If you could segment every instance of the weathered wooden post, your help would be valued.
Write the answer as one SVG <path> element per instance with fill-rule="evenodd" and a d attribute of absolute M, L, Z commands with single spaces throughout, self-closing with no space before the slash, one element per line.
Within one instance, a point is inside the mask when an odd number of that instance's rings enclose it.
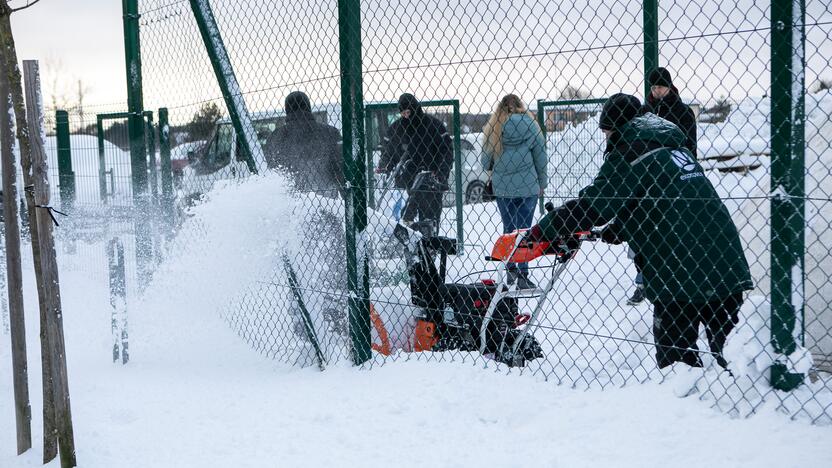
<path fill-rule="evenodd" d="M 26 121 L 30 146 L 29 163 L 33 185 L 34 207 L 34 216 L 30 216 L 30 223 L 37 225 L 38 236 L 32 240 L 38 243 L 40 255 L 40 281 L 47 309 L 46 317 L 48 346 L 51 359 L 51 380 L 59 451 L 62 467 L 76 467 L 76 459 L 66 363 L 66 354 L 62 322 L 62 310 L 58 269 L 53 233 L 54 216 L 50 204 L 50 192 L 46 154 L 44 148 L 44 135 L 42 105 L 38 62 L 33 60 L 23 61 L 26 99 Z M 26 152 L 22 152 L 22 157 L 26 159 Z"/>
<path fill-rule="evenodd" d="M 15 163 L 14 146 L 14 136 L 12 130 L 10 88 L 4 54 L 0 54 L 0 134 L 2 161 L 3 208 L 5 231 L 6 266 L 10 315 L 10 325 L 12 348 L 13 382 L 18 455 L 31 448 L 31 411 L 29 403 L 28 376 L 23 298 L 20 238 L 20 229 L 18 218 L 17 168 Z"/>

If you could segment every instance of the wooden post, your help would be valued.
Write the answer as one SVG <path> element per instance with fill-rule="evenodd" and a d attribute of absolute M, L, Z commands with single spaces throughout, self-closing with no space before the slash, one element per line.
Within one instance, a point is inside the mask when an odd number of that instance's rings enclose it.
<path fill-rule="evenodd" d="M 62 318 L 59 276 L 53 234 L 53 221 L 50 205 L 50 194 L 46 155 L 44 149 L 44 135 L 42 105 L 39 74 L 37 61 L 27 60 L 23 62 L 27 105 L 26 116 L 31 146 L 30 163 L 33 178 L 35 210 L 29 221 L 37 225 L 39 249 L 41 254 L 41 281 L 47 307 L 47 329 L 48 347 L 51 355 L 52 391 L 55 406 L 56 424 L 61 464 L 63 468 L 76 466 L 76 459 L 69 392 Z"/>
<path fill-rule="evenodd" d="M 0 53 L 0 134 L 2 161 L 3 207 L 5 230 L 6 266 L 7 275 L 12 349 L 13 377 L 18 455 L 31 448 L 31 411 L 29 402 L 28 377 L 22 281 L 20 238 L 18 214 L 17 170 L 13 151 L 14 143 L 10 113 L 11 108 L 9 83 L 5 58 L 5 54 Z"/>

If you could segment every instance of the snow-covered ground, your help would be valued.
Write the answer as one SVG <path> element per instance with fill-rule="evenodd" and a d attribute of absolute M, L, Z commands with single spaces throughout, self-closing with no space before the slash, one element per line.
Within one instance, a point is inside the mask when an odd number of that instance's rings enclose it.
<path fill-rule="evenodd" d="M 112 366 L 104 360 L 73 368 L 73 410 L 79 465 L 88 468 L 321 466 L 346 467 L 652 467 L 673 466 L 822 468 L 832 464 L 832 429 L 790 421 L 768 408 L 752 419 L 731 419 L 707 409 L 694 398 L 678 399 L 665 386 L 649 385 L 604 391 L 574 391 L 529 378 L 453 363 L 399 362 L 368 371 L 337 367 L 322 373 L 311 370 L 286 369 L 258 357 L 238 343 L 230 343 L 228 331 L 191 341 L 204 351 L 186 357 L 138 356 L 128 367 Z M 41 466 L 38 447 L 21 457 L 15 457 L 9 389 L 2 387 L 0 405 L 3 440 L 0 446 L 0 467 Z M 35 435 L 41 431 L 36 416 Z"/>
<path fill-rule="evenodd" d="M 826 467 L 832 459 L 828 447 L 832 430 L 785 417 L 777 397 L 758 402 L 754 417 L 734 419 L 712 408 L 711 386 L 705 385 L 691 398 L 674 397 L 675 380 L 659 385 L 660 375 L 652 382 L 624 388 L 587 356 L 616 350 L 622 357 L 633 352 L 639 360 L 647 356 L 644 374 L 652 374 L 648 348 L 637 344 L 627 348 L 579 336 L 560 344 L 574 351 L 552 361 L 551 373 L 565 368 L 570 379 L 573 375 L 607 379 L 607 389 L 582 391 L 554 385 L 560 379 L 532 370 L 505 375 L 504 369 L 472 355 L 400 354 L 382 367 L 380 356 L 366 369 L 353 369 L 342 359 L 324 372 L 291 367 L 258 354 L 228 326 L 222 314 L 228 298 L 265 273 L 272 273 L 277 254 L 296 249 L 301 207 L 290 199 L 281 176 L 270 176 L 219 189 L 194 212 L 142 300 L 129 302 L 131 362 L 126 366 L 111 363 L 110 319 L 105 283 L 71 269 L 63 270 L 64 314 L 73 415 L 79 463 L 84 467 L 195 466 L 521 466 L 664 466 L 669 459 L 684 465 Z M 38 437 L 31 452 L 19 458 L 14 453 L 12 392 L 8 334 L 0 338 L 0 467 L 37 466 L 41 458 Z M 41 432 L 39 351 L 33 294 L 27 294 L 29 364 L 34 434 Z M 584 267 L 592 263 L 590 249 L 583 262 L 573 264 L 572 281 L 594 277 Z M 472 244 L 470 254 L 454 260 L 461 265 L 480 261 Z M 281 313 L 286 306 L 274 301 L 262 307 Z M 573 285 L 567 287 L 577 301 L 586 293 Z M 266 197 L 275 203 L 263 205 L 247 202 Z M 647 309 L 627 309 L 627 314 L 648 315 Z M 611 286 L 624 296 L 626 285 Z M 598 310 L 600 324 L 611 324 Z"/>

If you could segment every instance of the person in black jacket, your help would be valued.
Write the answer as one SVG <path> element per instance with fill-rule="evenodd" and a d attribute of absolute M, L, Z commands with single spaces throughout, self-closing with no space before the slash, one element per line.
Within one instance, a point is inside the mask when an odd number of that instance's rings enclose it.
<path fill-rule="evenodd" d="M 378 172 L 385 173 L 393 173 L 396 188 L 407 190 L 409 198 L 401 219 L 407 224 L 412 222 L 418 217 L 420 221 L 430 220 L 434 221 L 434 228 L 438 229 L 441 214 L 443 192 L 449 189 L 448 179 L 453 162 L 452 142 L 446 127 L 441 121 L 424 113 L 421 104 L 412 94 L 405 93 L 399 98 L 398 105 L 401 117 L 392 124 L 384 141 Z"/>
<path fill-rule="evenodd" d="M 697 128 L 695 116 L 691 108 L 682 102 L 678 89 L 674 86 L 670 72 L 666 68 L 657 67 L 648 74 L 648 81 L 651 91 L 642 110 L 643 113 L 652 113 L 674 124 L 681 129 L 685 137 L 684 147 L 688 149 L 695 158 L 697 157 Z M 644 299 L 643 276 L 641 270 L 643 259 L 641 255 L 630 248 L 627 256 L 632 259 L 638 273 L 634 281 L 636 288 L 627 303 L 632 306 L 641 303 Z"/>
<path fill-rule="evenodd" d="M 311 111 L 311 105 L 308 96 L 299 90 L 289 94 L 285 100 L 285 109 L 286 119 L 285 124 L 274 131 L 267 140 L 264 150 L 268 167 L 286 172 L 292 178 L 296 191 L 312 191 L 328 197 L 335 198 L 343 188 L 344 182 L 341 148 L 341 135 L 336 128 L 316 121 Z"/>
<path fill-rule="evenodd" d="M 697 126 L 694 113 L 691 108 L 682 102 L 678 89 L 674 85 L 669 71 L 661 66 L 649 72 L 648 81 L 651 91 L 643 111 L 652 113 L 678 126 L 685 135 L 686 139 L 684 146 L 689 150 L 693 156 L 697 158 Z"/>
<path fill-rule="evenodd" d="M 306 232 L 316 233 L 301 239 L 302 251 L 315 252 L 316 267 L 312 269 L 300 269 L 298 281 L 325 284 L 328 291 L 322 294 L 320 313 L 333 336 L 339 336 L 344 340 L 348 339 L 347 298 L 344 218 L 334 207 L 339 196 L 344 197 L 343 162 L 340 133 L 336 128 L 316 121 L 312 111 L 309 97 L 304 92 L 296 91 L 289 94 L 284 101 L 285 125 L 278 128 L 267 139 L 264 149 L 268 168 L 285 173 L 292 180 L 295 190 L 323 197 L 310 213 L 299 220 Z M 290 309 L 294 323 L 294 332 L 304 341 L 307 336 L 303 318 L 297 304 Z M 302 257 L 295 260 L 301 262 L 307 259 Z"/>

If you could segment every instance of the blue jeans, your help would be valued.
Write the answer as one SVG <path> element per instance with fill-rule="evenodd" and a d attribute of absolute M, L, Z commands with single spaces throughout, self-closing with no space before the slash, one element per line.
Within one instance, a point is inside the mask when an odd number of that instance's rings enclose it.
<path fill-rule="evenodd" d="M 496 200 L 502 221 L 504 233 L 509 233 L 519 229 L 525 229 L 530 228 L 534 220 L 534 213 L 539 197 L 503 198 L 498 197 Z M 516 264 L 522 275 L 528 275 L 528 263 Z M 515 268 L 515 264 L 509 264 L 509 268 Z"/>

